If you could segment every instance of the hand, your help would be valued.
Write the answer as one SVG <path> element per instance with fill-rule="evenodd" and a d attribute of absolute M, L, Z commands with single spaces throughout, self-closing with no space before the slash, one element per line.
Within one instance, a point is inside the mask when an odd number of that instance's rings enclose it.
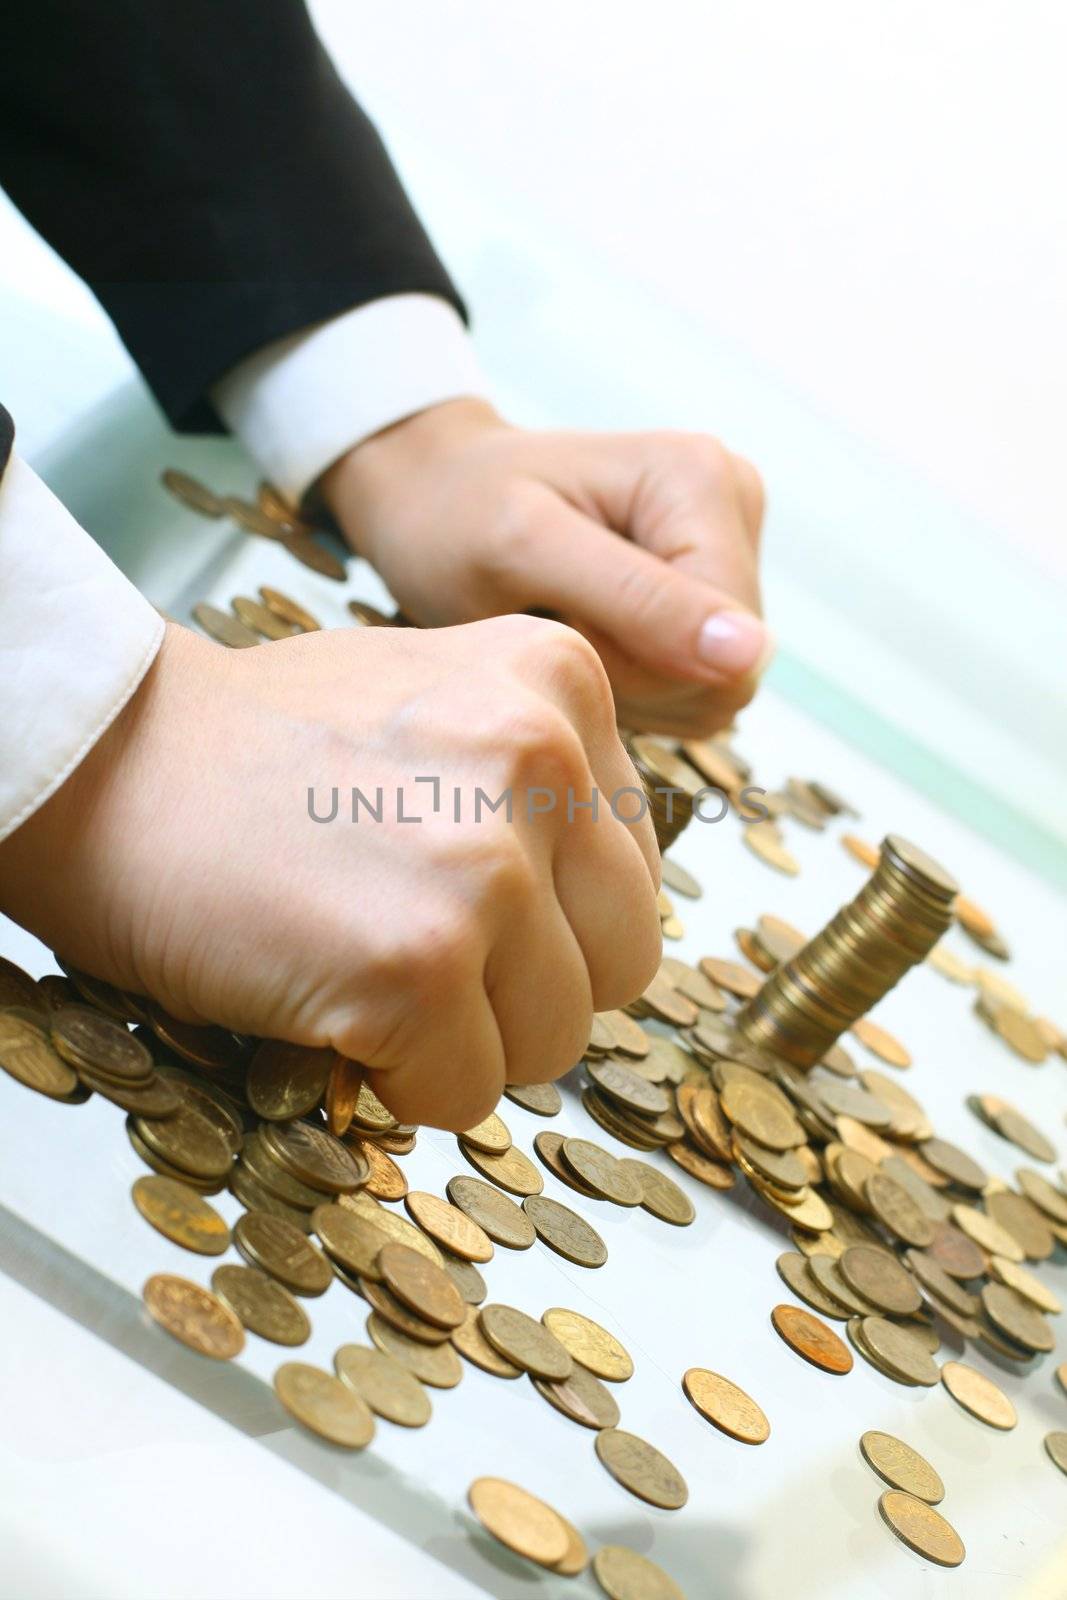
<path fill-rule="evenodd" d="M 610 690 L 595 652 L 570 629 L 532 618 L 507 618 L 422 634 L 406 630 L 327 631 L 232 654 L 171 625 L 157 659 L 131 703 L 56 794 L 0 846 L 0 899 L 3 909 L 81 969 L 156 999 L 178 1018 L 337 1050 L 372 1067 L 373 1088 L 398 1118 L 463 1130 L 494 1107 L 505 1081 L 536 1082 L 558 1076 L 580 1059 L 593 1012 L 629 1002 L 650 980 L 659 961 L 658 858 L 649 821 L 627 827 L 602 802 L 596 822 L 583 810 L 566 820 L 566 789 L 584 801 L 595 784 L 606 797 L 637 779 L 614 730 Z M 383 790 L 383 821 L 349 820 L 352 785 L 372 800 Z M 471 820 L 478 786 L 492 799 L 514 790 L 513 823 L 500 811 Z M 561 792 L 557 809 L 527 821 L 525 791 L 531 785 Z M 317 823 L 308 816 L 309 785 L 318 815 L 329 815 L 331 788 L 341 791 L 337 820 Z M 413 779 L 439 775 L 441 809 L 433 816 L 431 788 Z M 397 823 L 397 789 L 407 815 L 426 815 L 423 824 Z M 453 821 L 453 789 L 462 792 L 462 822 Z"/>
<path fill-rule="evenodd" d="M 510 427 L 482 401 L 461 400 L 429 409 L 361 443 L 330 469 L 321 482 L 323 497 L 355 549 L 376 566 L 406 615 L 422 625 L 440 625 L 535 608 L 559 616 L 593 642 L 608 670 L 622 726 L 696 736 L 723 728 L 751 697 L 771 653 L 770 635 L 759 620 L 758 549 L 764 497 L 757 471 L 708 436 L 664 432 L 626 435 L 528 432 Z"/>

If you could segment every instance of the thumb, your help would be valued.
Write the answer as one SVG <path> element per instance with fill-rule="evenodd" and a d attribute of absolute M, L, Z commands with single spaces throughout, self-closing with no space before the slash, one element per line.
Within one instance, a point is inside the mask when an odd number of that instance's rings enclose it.
<path fill-rule="evenodd" d="M 682 571 L 588 518 L 561 499 L 545 497 L 543 514 L 536 519 L 536 537 L 525 542 L 529 571 L 513 573 L 531 605 L 543 606 L 591 628 L 610 639 L 625 657 L 657 675 L 709 684 L 730 684 L 759 674 L 773 649 L 770 632 L 755 614 L 739 606 L 736 598 L 704 579 Z"/>

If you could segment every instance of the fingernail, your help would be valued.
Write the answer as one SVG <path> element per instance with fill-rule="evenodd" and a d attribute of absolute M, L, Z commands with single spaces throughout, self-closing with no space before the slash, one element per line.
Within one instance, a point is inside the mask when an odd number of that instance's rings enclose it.
<path fill-rule="evenodd" d="M 774 648 L 772 636 L 759 618 L 749 612 L 738 610 L 723 610 L 708 617 L 701 628 L 697 643 L 697 655 L 704 664 L 732 676 L 739 676 L 762 670 L 768 663 Z"/>

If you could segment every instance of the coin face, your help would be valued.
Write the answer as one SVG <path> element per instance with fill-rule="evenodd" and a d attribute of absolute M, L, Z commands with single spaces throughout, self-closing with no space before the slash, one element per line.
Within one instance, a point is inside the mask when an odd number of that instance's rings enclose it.
<path fill-rule="evenodd" d="M 379 1253 L 378 1266 L 381 1279 L 393 1295 L 425 1321 L 447 1330 L 454 1328 L 464 1321 L 466 1307 L 457 1287 L 442 1267 L 432 1262 L 406 1245 L 393 1242 L 385 1245 Z"/>
<path fill-rule="evenodd" d="M 480 1328 L 488 1342 L 510 1362 L 535 1376 L 560 1382 L 570 1376 L 574 1365 L 572 1357 L 556 1337 L 543 1325 L 519 1310 L 505 1305 L 491 1304 L 482 1307 L 478 1313 Z"/>
<path fill-rule="evenodd" d="M 428 1344 L 442 1343 L 448 1339 L 451 1330 L 425 1320 L 392 1293 L 382 1282 L 360 1277 L 353 1285 L 378 1315 L 412 1338 Z"/>
<path fill-rule="evenodd" d="M 154 1070 L 149 1050 L 123 1024 L 88 1007 L 70 1004 L 54 1014 L 49 1025 L 52 1042 L 59 1054 L 75 1068 L 88 1067 L 101 1075 L 125 1083 L 140 1083 L 149 1078 Z"/>
<path fill-rule="evenodd" d="M 804 1132 L 790 1110 L 784 1107 L 762 1086 L 738 1079 L 725 1083 L 720 1096 L 721 1107 L 729 1121 L 759 1143 L 775 1150 L 785 1150 L 805 1142 Z"/>
<path fill-rule="evenodd" d="M 144 1303 L 152 1318 L 176 1339 L 198 1353 L 219 1360 L 231 1359 L 241 1351 L 245 1341 L 243 1328 L 235 1313 L 214 1294 L 195 1283 L 172 1274 L 156 1274 L 148 1279 L 143 1288 Z"/>
<path fill-rule="evenodd" d="M 774 1328 L 788 1345 L 808 1362 L 826 1372 L 836 1375 L 842 1375 L 850 1371 L 854 1365 L 851 1353 L 841 1339 L 819 1319 L 800 1308 L 783 1304 L 774 1308 L 770 1316 Z"/>
<path fill-rule="evenodd" d="M 558 1254 L 574 1264 L 589 1268 L 601 1267 L 608 1258 L 607 1247 L 599 1234 L 588 1222 L 568 1207 L 544 1195 L 528 1196 L 523 1203 L 523 1208 L 533 1224 L 540 1239 Z"/>
<path fill-rule="evenodd" d="M 1012 1261 L 997 1255 L 990 1258 L 989 1273 L 1000 1283 L 1006 1285 L 1039 1310 L 1053 1314 L 1061 1314 L 1063 1307 L 1059 1299 L 1036 1275 Z"/>
<path fill-rule="evenodd" d="M 927 1162 L 945 1177 L 962 1188 L 981 1192 L 987 1181 L 987 1174 L 967 1153 L 946 1141 L 935 1138 L 925 1141 L 920 1147 L 921 1153 Z"/>
<path fill-rule="evenodd" d="M 323 1294 L 333 1280 L 333 1269 L 327 1259 L 295 1224 L 265 1211 L 246 1211 L 236 1222 L 233 1234 L 235 1246 L 248 1262 L 276 1278 L 294 1293 L 306 1296 Z"/>
<path fill-rule="evenodd" d="M 635 1177 L 641 1186 L 643 1208 L 659 1219 L 675 1226 L 687 1226 L 695 1220 L 695 1207 L 683 1190 L 659 1169 L 648 1163 L 626 1158 L 621 1163 L 625 1169 Z"/>
<path fill-rule="evenodd" d="M 748 968 L 732 960 L 707 956 L 700 961 L 700 969 L 709 980 L 720 988 L 742 999 L 752 998 L 759 992 L 761 979 Z"/>
<path fill-rule="evenodd" d="M 367 1193 L 380 1200 L 391 1201 L 399 1200 L 407 1194 L 408 1186 L 406 1177 L 395 1161 L 371 1139 L 354 1140 L 350 1137 L 348 1144 L 368 1165 L 369 1175 L 364 1187 Z"/>
<path fill-rule="evenodd" d="M 987 1315 L 997 1328 L 1009 1338 L 1033 1352 L 1048 1352 L 1055 1348 L 1055 1335 L 1042 1312 L 1014 1289 L 998 1282 L 984 1284 L 980 1296 L 982 1305 Z"/>
<path fill-rule="evenodd" d="M 297 602 L 283 592 L 267 586 L 261 586 L 259 592 L 264 602 L 273 613 L 299 630 L 307 632 L 320 630 L 321 625 L 314 616 Z"/>
<path fill-rule="evenodd" d="M 564 1138 L 560 1152 L 564 1164 L 599 1196 L 616 1204 L 629 1207 L 640 1205 L 642 1200 L 642 1189 L 632 1175 L 626 1172 L 619 1160 L 601 1147 L 589 1141 L 578 1138 Z"/>
<path fill-rule="evenodd" d="M 182 1106 L 175 1114 L 162 1121 L 146 1118 L 135 1118 L 136 1130 L 146 1145 L 173 1166 L 188 1174 L 207 1179 L 225 1177 L 232 1163 L 232 1150 L 227 1140 L 207 1118 L 190 1106 Z"/>
<path fill-rule="evenodd" d="M 492 1186 L 479 1180 L 458 1176 L 449 1180 L 446 1190 L 450 1201 L 481 1227 L 494 1243 L 513 1249 L 528 1249 L 534 1244 L 536 1233 L 533 1224 L 518 1205 Z"/>
<path fill-rule="evenodd" d="M 455 1387 L 462 1379 L 462 1367 L 455 1349 L 448 1342 L 432 1345 L 412 1339 L 388 1323 L 376 1313 L 372 1313 L 367 1320 L 367 1332 L 376 1347 L 392 1355 L 415 1374 L 420 1382 L 443 1389 Z"/>
<path fill-rule="evenodd" d="M 544 1502 L 508 1481 L 491 1477 L 475 1479 L 468 1489 L 468 1501 L 475 1515 L 490 1534 L 512 1551 L 547 1568 L 554 1568 L 567 1554 L 570 1542 L 566 1527 L 554 1510 Z"/>
<path fill-rule="evenodd" d="M 1045 1436 L 1044 1443 L 1047 1454 L 1060 1471 L 1067 1474 L 1067 1431 L 1051 1431 Z"/>
<path fill-rule="evenodd" d="M 944 1485 L 938 1473 L 917 1451 L 892 1435 L 871 1429 L 860 1437 L 860 1447 L 865 1459 L 875 1472 L 888 1484 L 930 1504 L 938 1504 L 944 1497 Z"/>
<path fill-rule="evenodd" d="M 879 1500 L 879 1509 L 884 1521 L 905 1544 L 922 1557 L 944 1567 L 955 1567 L 961 1564 L 965 1555 L 964 1545 L 956 1532 L 943 1516 L 924 1501 L 911 1494 L 895 1489 L 884 1491 Z"/>
<path fill-rule="evenodd" d="M 954 1224 L 983 1250 L 990 1254 L 995 1254 L 1016 1262 L 1021 1262 L 1024 1254 L 1022 1248 L 1009 1232 L 977 1208 L 963 1204 L 955 1204 L 952 1210 Z"/>
<path fill-rule="evenodd" d="M 46 1035 L 47 1022 L 42 1014 L 39 1025 L 30 1018 L 30 1012 L 23 1018 L 9 1010 L 0 1014 L 0 1066 L 13 1078 L 27 1087 L 50 1098 L 64 1100 L 78 1091 L 78 1075 L 56 1052 Z"/>
<path fill-rule="evenodd" d="M 450 1255 L 442 1251 L 444 1268 L 453 1279 L 467 1305 L 479 1305 L 484 1302 L 487 1296 L 487 1287 L 484 1279 L 478 1269 L 468 1260 Z"/>
<path fill-rule="evenodd" d="M 311 1323 L 300 1304 L 283 1285 L 254 1267 L 225 1263 L 217 1268 L 212 1277 L 212 1289 L 236 1315 L 246 1329 L 271 1342 L 290 1347 L 304 1344 L 311 1335 Z"/>
<path fill-rule="evenodd" d="M 406 1218 L 379 1204 L 364 1192 L 340 1195 L 337 1202 L 341 1209 L 372 1224 L 378 1234 L 384 1233 L 387 1239 L 401 1243 L 418 1252 L 437 1265 L 443 1265 L 442 1254 L 436 1244 L 425 1233 Z M 365 1275 L 377 1278 L 378 1274 L 376 1269 Z"/>
<path fill-rule="evenodd" d="M 493 1183 L 513 1194 L 524 1196 L 538 1194 L 543 1190 L 544 1184 L 540 1173 L 526 1155 L 513 1145 L 500 1154 L 489 1154 L 466 1144 L 462 1137 L 458 1142 L 462 1154 L 474 1168 Z"/>
<path fill-rule="evenodd" d="M 798 876 L 800 868 L 796 858 L 786 849 L 779 827 L 772 821 L 761 821 L 744 828 L 742 835 L 743 841 L 761 860 L 778 871 L 790 876 Z"/>
<path fill-rule="evenodd" d="M 733 1171 L 722 1163 L 712 1160 L 683 1142 L 674 1142 L 666 1147 L 666 1153 L 678 1166 L 710 1188 L 725 1190 L 733 1188 L 736 1181 Z"/>
<path fill-rule="evenodd" d="M 258 1045 L 249 1064 L 245 1087 L 249 1103 L 257 1115 L 267 1120 L 285 1122 L 304 1115 L 318 1105 L 323 1095 L 336 1055 L 332 1050 L 307 1047 L 274 1040 L 264 1040 Z"/>
<path fill-rule="evenodd" d="M 534 1377 L 530 1378 L 536 1390 L 560 1412 L 581 1425 L 595 1430 L 617 1426 L 620 1416 L 619 1407 L 613 1396 L 599 1379 L 576 1362 L 570 1376 L 562 1381 L 554 1382 Z"/>
<path fill-rule="evenodd" d="M 593 1569 L 599 1585 L 610 1600 L 686 1600 L 683 1592 L 663 1570 L 647 1558 L 621 1545 L 605 1545 L 599 1548 L 593 1557 Z"/>
<path fill-rule="evenodd" d="M 912 1057 L 906 1048 L 892 1034 L 864 1016 L 852 1024 L 851 1032 L 866 1048 L 888 1064 L 901 1069 L 909 1068 L 912 1063 Z"/>
<path fill-rule="evenodd" d="M 488 1154 L 502 1154 L 510 1148 L 512 1143 L 511 1134 L 503 1120 L 496 1113 L 492 1113 L 475 1127 L 463 1132 L 459 1137 L 473 1148 Z"/>
<path fill-rule="evenodd" d="M 637 1435 L 612 1428 L 597 1432 L 595 1447 L 598 1458 L 620 1485 L 639 1498 L 662 1509 L 679 1509 L 688 1501 L 688 1488 L 682 1475 L 665 1455 Z"/>
<path fill-rule="evenodd" d="M 506 1085 L 504 1092 L 506 1097 L 510 1100 L 536 1115 L 551 1117 L 558 1115 L 562 1107 L 562 1099 L 558 1090 L 553 1083 L 536 1085 Z"/>
<path fill-rule="evenodd" d="M 286 1362 L 274 1373 L 274 1389 L 281 1403 L 290 1414 L 305 1427 L 331 1443 L 348 1449 L 362 1449 L 369 1443 L 375 1431 L 373 1416 L 365 1401 L 351 1388 L 336 1377 L 315 1366 L 300 1362 Z"/>
<path fill-rule="evenodd" d="M 599 1377 L 615 1382 L 627 1381 L 634 1372 L 633 1361 L 623 1345 L 606 1329 L 591 1319 L 577 1312 L 563 1308 L 551 1308 L 542 1314 L 542 1322 L 577 1362 Z"/>
<path fill-rule="evenodd" d="M 290 624 L 261 602 L 247 596 L 236 596 L 232 601 L 232 607 L 238 619 L 248 628 L 263 635 L 267 639 L 275 641 L 291 637 L 296 630 Z"/>
<path fill-rule="evenodd" d="M 468 1261 L 484 1263 L 492 1259 L 494 1252 L 493 1243 L 483 1229 L 467 1215 L 447 1200 L 423 1191 L 412 1191 L 405 1196 L 404 1204 L 414 1222 L 433 1238 L 442 1248 Z"/>
<path fill-rule="evenodd" d="M 161 1176 L 154 1175 L 137 1178 L 131 1191 L 134 1202 L 142 1216 L 163 1235 L 182 1247 L 199 1254 L 215 1255 L 224 1253 L 230 1244 L 230 1229 L 216 1210 L 199 1194 L 189 1186 Z"/>
<path fill-rule="evenodd" d="M 883 1310 L 898 1315 L 908 1315 L 918 1311 L 921 1305 L 921 1295 L 910 1275 L 895 1258 L 877 1247 L 859 1245 L 848 1247 L 840 1259 L 839 1269 L 846 1282 L 862 1296 Z"/>
<path fill-rule="evenodd" d="M 905 1327 L 878 1316 L 868 1316 L 863 1319 L 861 1326 L 864 1345 L 875 1356 L 877 1364 L 891 1376 L 905 1382 L 933 1388 L 938 1381 L 939 1373 L 930 1353 L 924 1346 L 920 1339 Z"/>
<path fill-rule="evenodd" d="M 876 1217 L 889 1232 L 905 1243 L 918 1248 L 930 1246 L 934 1238 L 934 1226 L 907 1190 L 892 1178 L 879 1171 L 869 1176 L 864 1185 L 864 1193 L 868 1204 Z"/>
<path fill-rule="evenodd" d="M 462 1324 L 451 1331 L 450 1340 L 457 1351 L 474 1365 L 494 1376 L 509 1379 L 520 1378 L 523 1369 L 507 1359 L 486 1339 L 481 1329 L 477 1308 L 468 1305 L 465 1318 Z"/>
<path fill-rule="evenodd" d="M 261 1129 L 263 1141 L 273 1158 L 296 1178 L 326 1193 L 349 1193 L 360 1187 L 370 1173 L 367 1164 L 325 1129 L 305 1122 L 272 1123 Z"/>
<path fill-rule="evenodd" d="M 691 1368 L 684 1375 L 682 1381 L 683 1390 L 694 1407 L 711 1423 L 734 1439 L 749 1444 L 762 1444 L 770 1435 L 770 1425 L 763 1411 L 753 1399 L 729 1380 L 707 1369 Z"/>
<path fill-rule="evenodd" d="M 199 602 L 192 607 L 193 618 L 207 634 L 223 646 L 230 648 L 247 648 L 261 644 L 261 638 L 236 617 L 206 602 Z"/>
<path fill-rule="evenodd" d="M 977 1370 L 961 1362 L 949 1361 L 942 1366 L 940 1375 L 943 1385 L 957 1402 L 979 1420 L 1002 1431 L 1008 1431 L 1016 1426 L 1017 1416 L 1014 1406 L 995 1383 Z"/>
<path fill-rule="evenodd" d="M 375 1348 L 347 1343 L 335 1351 L 334 1364 L 338 1377 L 358 1394 L 375 1414 L 400 1426 L 415 1428 L 423 1426 L 430 1420 L 433 1406 L 415 1375 L 397 1359 Z"/>
<path fill-rule="evenodd" d="M 796 1296 L 821 1315 L 844 1321 L 849 1313 L 847 1308 L 828 1291 L 823 1288 L 812 1272 L 809 1262 L 802 1253 L 786 1252 L 777 1258 L 776 1267 L 781 1278 Z"/>
<path fill-rule="evenodd" d="M 1016 1178 L 1025 1196 L 1049 1219 L 1055 1224 L 1062 1226 L 1067 1225 L 1067 1195 L 1058 1189 L 1041 1174 L 1029 1168 L 1019 1168 L 1016 1172 Z"/>

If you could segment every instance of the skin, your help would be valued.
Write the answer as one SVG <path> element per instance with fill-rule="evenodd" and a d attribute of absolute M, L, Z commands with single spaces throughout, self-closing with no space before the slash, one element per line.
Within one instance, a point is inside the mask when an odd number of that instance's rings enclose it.
<path fill-rule="evenodd" d="M 336 1050 L 369 1066 L 375 1091 L 399 1119 L 463 1130 L 494 1107 L 505 1082 L 542 1082 L 567 1072 L 585 1049 L 593 1011 L 627 1004 L 649 983 L 659 963 L 658 856 L 650 823 L 579 810 L 567 820 L 565 796 L 609 795 L 638 782 L 615 725 L 696 736 L 723 727 L 751 697 L 772 646 L 758 615 L 757 556 L 764 495 L 756 469 L 711 438 L 683 434 L 595 435 L 513 429 L 481 401 L 459 400 L 429 409 L 360 444 L 326 473 L 318 489 L 354 547 L 377 567 L 415 628 L 325 632 L 229 653 L 174 625 L 139 690 L 59 791 L 0 846 L 0 908 L 82 969 L 158 1001 L 179 1018 Z M 382 823 L 346 821 L 351 787 L 390 797 Z M 516 791 L 516 813 L 471 816 L 474 791 Z M 560 795 L 555 812 L 527 819 L 523 797 L 533 787 Z M 334 785 L 341 793 L 340 819 L 317 825 L 307 814 L 309 784 L 321 815 Z M 444 804 L 435 816 L 418 774 L 439 776 Z M 453 788 L 465 795 L 463 820 L 452 821 Z M 418 825 L 397 822 L 396 792 Z"/>

